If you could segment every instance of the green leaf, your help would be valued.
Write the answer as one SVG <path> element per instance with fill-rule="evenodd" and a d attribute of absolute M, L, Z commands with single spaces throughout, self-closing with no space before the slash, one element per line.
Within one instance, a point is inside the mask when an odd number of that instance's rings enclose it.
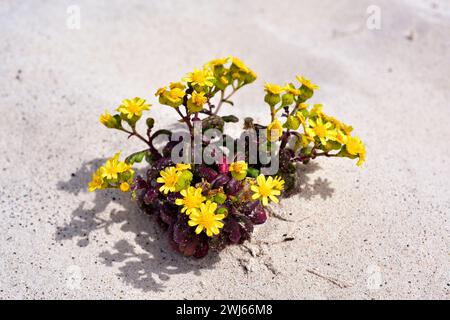
<path fill-rule="evenodd" d="M 229 115 L 225 116 L 222 116 L 223 121 L 227 123 L 235 123 L 239 122 L 239 118 L 233 115 Z"/>
<path fill-rule="evenodd" d="M 133 164 L 137 162 L 138 163 L 140 163 L 144 158 L 148 152 L 148 150 L 143 150 L 132 154 L 125 159 L 125 162 L 132 165 Z"/>
<path fill-rule="evenodd" d="M 160 129 L 153 133 L 152 137 L 151 135 L 151 140 L 155 139 L 157 136 L 162 135 L 168 135 L 169 137 L 170 138 L 172 134 L 173 133 L 169 130 L 165 129 Z"/>
<path fill-rule="evenodd" d="M 249 167 L 247 170 L 247 175 L 251 177 L 255 178 L 259 176 L 260 172 L 259 170 L 255 168 Z"/>
<path fill-rule="evenodd" d="M 328 141 L 329 147 L 330 149 L 335 150 L 340 150 L 342 148 L 342 144 L 337 141 Z"/>
<path fill-rule="evenodd" d="M 226 99 L 222 100 L 222 102 L 229 104 L 233 106 L 234 106 L 234 103 L 232 101 L 228 100 L 224 100 Z"/>

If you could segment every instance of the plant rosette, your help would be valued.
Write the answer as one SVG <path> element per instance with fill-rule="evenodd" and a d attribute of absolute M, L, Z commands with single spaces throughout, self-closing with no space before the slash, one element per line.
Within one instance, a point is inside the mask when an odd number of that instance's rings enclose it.
<path fill-rule="evenodd" d="M 186 135 L 180 135 L 166 129 L 155 130 L 156 121 L 150 117 L 146 118 L 146 134 L 138 133 L 137 123 L 141 121 L 144 112 L 150 110 L 151 105 L 139 97 L 123 100 L 113 115 L 107 111 L 100 116 L 100 122 L 108 128 L 124 132 L 130 137 L 135 137 L 145 144 L 145 148 L 120 160 L 120 152 L 116 154 L 94 172 L 89 186 L 89 191 L 114 188 L 130 195 L 145 213 L 155 216 L 160 226 L 167 231 L 169 241 L 173 249 L 186 256 L 203 257 L 211 250 L 218 251 L 232 244 L 241 244 L 250 239 L 255 225 L 264 223 L 267 219 L 267 206 L 279 202 L 280 197 L 291 195 L 295 191 L 297 166 L 304 165 L 319 157 L 336 157 L 357 159 L 357 165 L 361 166 L 365 159 L 365 146 L 359 138 L 353 134 L 352 127 L 324 113 L 322 105 L 306 103 L 320 87 L 303 77 L 297 75 L 295 83 L 288 83 L 283 86 L 266 82 L 264 100 L 268 106 L 271 120 L 267 125 L 257 124 L 249 117 L 244 119 L 244 126 L 240 136 L 235 138 L 226 134 L 226 123 L 240 121 L 235 115 L 220 116 L 219 112 L 225 104 L 233 107 L 232 97 L 237 91 L 256 80 L 256 74 L 237 57 L 228 57 L 210 61 L 200 68 L 188 73 L 178 82 L 174 82 L 157 90 L 155 95 L 160 103 L 174 110 L 186 127 Z M 154 143 L 155 139 L 164 135 L 168 141 L 158 148 Z M 145 175 L 138 175 L 135 166 L 146 162 Z"/>

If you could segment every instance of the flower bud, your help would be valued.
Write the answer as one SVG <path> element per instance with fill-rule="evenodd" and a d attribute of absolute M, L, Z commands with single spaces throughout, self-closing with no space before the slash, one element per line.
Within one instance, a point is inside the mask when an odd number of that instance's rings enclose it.
<path fill-rule="evenodd" d="M 282 104 L 283 106 L 287 106 L 291 105 L 294 101 L 294 96 L 290 93 L 286 93 L 282 95 Z"/>
<path fill-rule="evenodd" d="M 222 214 L 226 216 L 228 215 L 228 210 L 227 208 L 222 206 L 223 207 L 219 207 L 216 211 L 216 214 Z"/>
<path fill-rule="evenodd" d="M 119 115 L 115 115 L 113 116 L 111 115 L 107 112 L 105 112 L 105 114 L 100 115 L 100 122 L 108 128 L 114 128 L 116 129 L 121 127 L 121 120 Z"/>
<path fill-rule="evenodd" d="M 146 119 L 146 122 L 148 129 L 152 129 L 154 125 L 154 121 L 155 122 L 153 118 L 150 117 Z"/>
<path fill-rule="evenodd" d="M 285 125 L 284 123 L 284 127 L 293 130 L 297 130 L 299 128 L 300 124 L 300 122 L 298 118 L 294 116 L 289 116 L 287 119 Z"/>
<path fill-rule="evenodd" d="M 178 179 L 178 180 L 175 186 L 175 192 L 178 192 L 190 186 L 190 184 L 193 178 L 193 173 L 188 170 L 184 170 Z"/>
<path fill-rule="evenodd" d="M 215 196 L 214 194 L 213 201 L 219 204 L 223 204 L 227 199 L 227 196 L 223 193 L 217 193 Z"/>
<path fill-rule="evenodd" d="M 240 181 L 246 178 L 247 174 L 247 170 L 243 171 L 245 172 L 234 172 L 234 171 L 231 173 L 233 178 L 238 181 Z"/>
<path fill-rule="evenodd" d="M 223 131 L 224 125 L 224 121 L 221 117 L 214 115 L 212 115 L 202 120 L 202 125 L 203 131 L 205 131 L 209 129 L 217 129 L 221 131 Z"/>
<path fill-rule="evenodd" d="M 265 96 L 264 101 L 270 105 L 272 107 L 279 103 L 281 100 L 280 95 L 273 94 L 269 93 L 268 92 Z"/>
<path fill-rule="evenodd" d="M 244 74 L 243 79 L 244 83 L 248 84 L 254 82 L 257 78 L 256 74 L 252 71 L 249 72 Z"/>
<path fill-rule="evenodd" d="M 303 85 L 302 85 L 300 89 L 301 93 L 299 97 L 299 102 L 303 102 L 311 98 L 312 97 L 314 92 L 309 88 Z"/>

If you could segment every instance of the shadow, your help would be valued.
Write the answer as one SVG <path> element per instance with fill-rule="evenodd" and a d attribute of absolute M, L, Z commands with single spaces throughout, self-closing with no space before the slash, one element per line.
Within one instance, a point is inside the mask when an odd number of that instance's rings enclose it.
<path fill-rule="evenodd" d="M 297 167 L 295 187 L 293 192 L 288 196 L 296 195 L 301 198 L 309 200 L 317 196 L 325 200 L 333 195 L 334 191 L 329 180 L 325 178 L 323 179 L 319 177 L 312 181 L 310 175 L 320 169 L 320 165 L 316 162 L 311 162 L 306 165 L 301 164 Z"/>
<path fill-rule="evenodd" d="M 82 191 L 87 192 L 87 185 L 96 169 L 98 168 L 106 162 L 107 158 L 98 158 L 87 162 L 83 163 L 81 167 L 75 172 L 71 172 L 71 178 L 67 181 L 61 181 L 57 183 L 57 189 L 76 195 L 78 195 Z"/>
<path fill-rule="evenodd" d="M 116 266 L 119 272 L 117 275 L 127 284 L 147 292 L 151 291 L 156 292 L 165 290 L 164 282 L 170 279 L 171 275 L 192 273 L 197 276 L 201 276 L 201 270 L 213 269 L 215 264 L 220 260 L 219 255 L 213 252 L 202 259 L 186 258 L 175 252 L 170 248 L 165 231 L 161 229 L 154 218 L 141 212 L 136 203 L 130 198 L 129 194 L 124 194 L 117 190 L 101 190 L 95 192 L 95 197 L 92 203 L 80 202 L 78 206 L 72 213 L 69 222 L 57 227 L 55 238 L 57 242 L 77 239 L 78 247 L 87 247 L 91 241 L 98 241 L 95 232 L 101 230 L 107 235 L 111 235 L 112 227 L 120 229 L 124 234 L 123 239 L 116 242 L 110 249 L 102 251 L 99 255 L 100 261 L 106 266 Z M 334 191 L 327 179 L 318 178 L 311 182 L 310 175 L 321 168 L 317 163 L 312 162 L 307 165 L 300 165 L 297 170 L 297 175 L 295 192 L 289 196 L 296 195 L 307 200 L 319 195 L 323 200 L 331 197 Z M 57 189 L 75 195 L 87 192 L 87 184 L 90 180 L 93 172 L 107 160 L 100 158 L 84 163 L 79 169 L 72 173 L 70 180 L 58 182 Z M 106 212 L 111 204 L 122 207 Z M 130 241 L 129 234 L 133 234 Z"/>
<path fill-rule="evenodd" d="M 102 230 L 107 235 L 111 235 L 111 227 L 118 228 L 125 234 L 132 234 L 132 241 L 128 235 L 115 243 L 112 248 L 99 253 L 100 261 L 107 266 L 118 266 L 118 276 L 127 284 L 147 292 L 151 291 L 156 292 L 165 290 L 164 282 L 170 279 L 171 275 L 192 273 L 198 277 L 203 269 L 211 269 L 219 260 L 219 256 L 213 253 L 200 260 L 184 257 L 172 250 L 167 240 L 165 231 L 161 230 L 154 218 L 141 212 L 135 202 L 129 198 L 129 194 L 124 194 L 116 190 L 104 190 L 95 192 L 93 206 L 82 201 L 72 213 L 69 222 L 57 227 L 55 238 L 60 241 L 77 239 L 77 245 L 81 247 L 87 247 L 91 241 L 97 241 L 95 231 Z M 104 163 L 105 159 L 96 159 L 85 163 L 75 172 L 71 174 L 71 178 L 67 181 L 62 181 L 57 184 L 57 189 L 76 195 L 82 192 L 87 192 L 87 184 L 91 178 L 92 172 Z M 113 209 L 106 215 L 107 209 L 111 202 L 122 209 Z"/>

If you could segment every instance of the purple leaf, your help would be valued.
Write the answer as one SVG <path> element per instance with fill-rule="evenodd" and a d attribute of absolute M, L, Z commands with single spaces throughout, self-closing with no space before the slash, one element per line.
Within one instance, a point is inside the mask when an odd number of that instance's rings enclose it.
<path fill-rule="evenodd" d="M 198 173 L 200 177 L 211 183 L 217 176 L 219 174 L 213 169 L 208 167 L 204 167 L 204 166 L 199 168 Z"/>
<path fill-rule="evenodd" d="M 195 252 L 194 255 L 195 258 L 202 258 L 207 255 L 207 254 L 209 250 L 209 246 L 207 242 L 205 241 L 201 241 L 197 247 Z"/>
<path fill-rule="evenodd" d="M 225 174 L 220 174 L 215 178 L 211 184 L 212 186 L 212 188 L 218 188 L 224 186 L 231 179 L 229 175 Z"/>
<path fill-rule="evenodd" d="M 156 190 L 152 189 L 147 189 L 145 192 L 143 199 L 143 200 L 146 205 L 150 205 L 156 200 L 158 196 L 158 192 Z"/>

